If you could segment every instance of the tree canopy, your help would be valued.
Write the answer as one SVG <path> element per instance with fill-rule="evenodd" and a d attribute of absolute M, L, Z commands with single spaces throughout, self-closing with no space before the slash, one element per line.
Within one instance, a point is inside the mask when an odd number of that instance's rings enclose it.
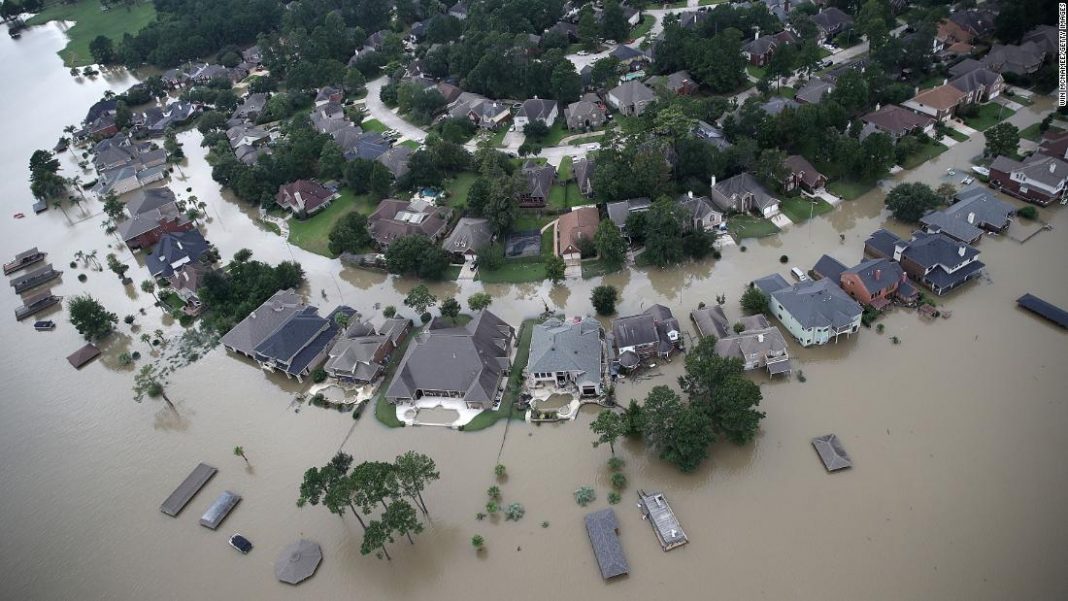
<path fill-rule="evenodd" d="M 896 219 L 909 223 L 917 223 L 926 213 L 939 207 L 942 203 L 941 198 L 926 184 L 916 182 L 899 184 L 887 194 L 885 203 Z"/>

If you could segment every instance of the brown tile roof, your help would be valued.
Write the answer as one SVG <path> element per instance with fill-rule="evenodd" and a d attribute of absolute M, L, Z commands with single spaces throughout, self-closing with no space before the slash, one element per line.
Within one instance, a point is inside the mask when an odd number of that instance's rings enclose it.
<path fill-rule="evenodd" d="M 949 83 L 919 92 L 912 100 L 917 103 L 939 110 L 948 110 L 958 105 L 967 95 L 967 93 L 958 89 Z"/>
<path fill-rule="evenodd" d="M 599 221 L 599 214 L 596 207 L 587 206 L 575 209 L 559 217 L 557 224 L 557 237 L 560 255 L 566 252 L 577 252 L 579 241 L 584 238 L 592 240 L 596 232 Z"/>
<path fill-rule="evenodd" d="M 920 129 L 933 123 L 934 119 L 925 115 L 920 115 L 896 105 L 888 105 L 863 116 L 862 120 L 875 126 L 884 131 L 892 132 L 897 135 L 902 135 L 916 129 Z"/>

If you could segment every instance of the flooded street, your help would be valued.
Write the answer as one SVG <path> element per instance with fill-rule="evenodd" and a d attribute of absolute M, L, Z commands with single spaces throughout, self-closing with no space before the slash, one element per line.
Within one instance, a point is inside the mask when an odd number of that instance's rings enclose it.
<path fill-rule="evenodd" d="M 697 473 L 682 475 L 633 441 L 617 445 L 629 483 L 617 512 L 631 574 L 607 585 L 601 580 L 581 517 L 607 505 L 609 448 L 591 448 L 590 408 L 574 422 L 537 427 L 517 421 L 472 434 L 431 427 L 388 430 L 367 410 L 361 419 L 310 406 L 294 411 L 293 395 L 305 388 L 216 350 L 172 376 L 166 391 L 179 410 L 177 417 L 157 401 L 132 401 L 133 369 L 120 367 L 116 355 L 126 349 L 150 353 L 139 331 L 179 332 L 136 286 L 124 288 L 112 273 L 68 268 L 78 250 L 132 260 L 116 238 L 104 235 L 100 202 L 32 215 L 27 164 L 32 150 L 50 147 L 105 89 L 123 90 L 135 81 L 128 75 L 72 79 L 54 52 L 64 44 L 61 32 L 50 26 L 28 30 L 19 41 L 0 34 L 0 103 L 7 136 L 0 150 L 1 256 L 38 246 L 64 275 L 56 294 L 90 293 L 119 315 L 138 314 L 139 332 L 121 323 L 101 359 L 76 372 L 64 358 L 83 343 L 61 310 L 52 310 L 57 330 L 42 334 L 10 317 L 19 300 L 9 289 L 0 293 L 0 375 L 4 382 L 0 440 L 2 599 L 339 599 L 662 599 L 706 589 L 705 597 L 741 599 L 986 600 L 1068 598 L 1068 534 L 1067 405 L 1063 381 L 1068 334 L 1014 307 L 1014 300 L 1026 291 L 1068 307 L 1068 215 L 1062 206 L 1039 211 L 1056 228 L 1025 243 L 987 236 L 979 245 L 989 276 L 941 299 L 953 318 L 926 323 L 900 309 L 883 319 L 885 334 L 868 329 L 827 348 L 789 348 L 805 378 L 769 382 L 759 373 L 767 416 L 755 444 L 742 448 L 719 443 Z M 602 278 L 622 290 L 621 315 L 657 302 L 670 306 L 693 339 L 689 310 L 726 293 L 728 316 L 735 317 L 745 282 L 796 265 L 807 269 L 825 252 L 853 265 L 869 232 L 885 225 L 903 235 L 908 229 L 886 221 L 881 192 L 876 191 L 782 235 L 724 250 L 723 258 L 668 270 L 635 270 Z M 340 448 L 359 460 L 390 459 L 411 448 L 435 458 L 442 476 L 425 497 L 434 521 L 412 546 L 402 538 L 390 547 L 391 563 L 360 555 L 360 526 L 318 507 L 296 508 L 298 485 L 307 467 L 324 464 Z M 340 267 L 339 262 L 305 252 L 255 225 L 256 213 L 220 194 L 194 130 L 181 135 L 188 158 L 171 185 L 183 197 L 187 187 L 209 206 L 205 234 L 226 258 L 245 246 L 265 262 L 296 258 L 308 273 L 307 299 L 327 312 L 340 302 L 372 315 L 376 305 L 397 305 L 415 282 Z M 485 290 L 494 296 L 493 311 L 514 325 L 548 306 L 575 316 L 592 312 L 589 295 L 601 278 L 561 286 L 446 283 L 432 287 L 439 298 Z M 636 488 L 664 490 L 688 535 L 691 544 L 665 554 L 634 505 Z M 303 536 L 322 544 L 324 560 L 317 574 L 295 590 L 275 580 L 272 566 L 281 548 Z M 159 502 L 202 460 L 220 472 L 175 520 L 160 513 Z M 509 468 L 502 495 L 527 507 L 522 522 L 478 521 L 498 457 Z M 981 135 L 897 179 L 938 184 L 947 167 L 963 168 L 984 147 Z M 855 462 L 853 469 L 828 476 L 808 442 L 813 436 L 836 432 Z M 224 489 L 244 498 L 217 532 L 196 524 L 203 510 Z M 658 377 L 619 385 L 619 399 L 640 398 L 655 384 L 675 385 L 682 357 L 652 370 Z M 586 510 L 576 505 L 571 492 L 583 484 L 596 487 L 598 500 Z M 256 545 L 246 557 L 225 544 L 231 532 L 241 532 Z M 1026 108 L 1010 120 L 1018 125 L 1037 121 L 1036 111 Z M 485 536 L 487 552 L 476 555 L 469 542 L 474 533 Z M 129 272 L 136 284 L 149 275 L 138 265 Z M 78 171 L 68 150 L 63 175 Z M 231 451 L 243 445 L 250 467 Z"/>

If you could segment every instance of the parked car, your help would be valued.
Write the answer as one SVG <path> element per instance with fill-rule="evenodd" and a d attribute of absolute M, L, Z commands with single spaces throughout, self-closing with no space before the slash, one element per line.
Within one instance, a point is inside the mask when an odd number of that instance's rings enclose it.
<path fill-rule="evenodd" d="M 810 278 L 806 275 L 804 271 L 797 267 L 793 267 L 790 271 L 793 276 L 800 282 L 805 282 Z"/>
<path fill-rule="evenodd" d="M 240 534 L 236 533 L 230 537 L 229 542 L 230 546 L 231 546 L 243 554 L 246 554 L 252 550 L 253 546 L 251 542 Z"/>

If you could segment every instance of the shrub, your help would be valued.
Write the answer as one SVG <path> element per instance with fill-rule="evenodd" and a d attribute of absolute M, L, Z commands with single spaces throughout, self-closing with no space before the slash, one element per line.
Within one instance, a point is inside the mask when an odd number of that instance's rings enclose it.
<path fill-rule="evenodd" d="M 548 521 L 544 521 L 541 523 L 541 527 L 544 528 L 548 528 L 550 524 Z"/>
<path fill-rule="evenodd" d="M 190 315 L 186 314 L 181 314 L 178 319 L 180 326 L 187 328 L 192 326 L 194 322 L 194 317 Z"/>
<path fill-rule="evenodd" d="M 319 367 L 314 370 L 311 375 L 313 382 L 317 383 L 321 383 L 325 381 L 327 377 L 327 372 L 323 368 Z"/>
<path fill-rule="evenodd" d="M 393 318 L 396 314 L 396 309 L 393 305 L 389 305 L 384 308 L 383 313 L 384 317 L 389 318 Z"/>
<path fill-rule="evenodd" d="M 616 491 L 612 491 L 608 493 L 607 498 L 608 502 L 613 505 L 618 504 L 622 499 L 621 495 Z"/>
<path fill-rule="evenodd" d="M 714 250 L 712 254 L 713 258 L 717 260 L 721 259 L 722 257 L 722 253 L 718 250 Z"/>
<path fill-rule="evenodd" d="M 476 520 L 480 521 L 484 520 L 487 516 L 486 514 L 482 512 L 478 512 L 477 514 L 476 512 Z"/>
<path fill-rule="evenodd" d="M 513 502 L 505 509 L 505 520 L 518 521 L 525 515 L 525 509 L 521 503 Z"/>
<path fill-rule="evenodd" d="M 608 465 L 610 469 L 614 472 L 618 472 L 624 467 L 625 463 L 623 459 L 616 457 L 611 457 L 608 461 Z"/>
<path fill-rule="evenodd" d="M 881 323 L 876 325 L 876 329 L 877 333 L 881 334 L 883 333 L 885 329 L 885 325 Z"/>
<path fill-rule="evenodd" d="M 583 486 L 574 491 L 574 496 L 576 501 L 580 506 L 584 507 L 596 500 L 596 494 L 593 488 L 587 486 Z"/>
<path fill-rule="evenodd" d="M 486 508 L 485 506 L 486 512 L 490 515 L 496 515 L 500 509 L 499 504 L 495 501 L 491 500 L 486 503 Z"/>
<path fill-rule="evenodd" d="M 501 489 L 495 485 L 490 487 L 487 491 L 487 495 L 491 500 L 500 501 L 501 499 Z"/>
<path fill-rule="evenodd" d="M 1031 220 L 1037 219 L 1038 213 L 1036 207 L 1032 206 L 1026 206 L 1017 210 L 1017 215 L 1024 219 Z"/>
<path fill-rule="evenodd" d="M 787 255 L 786 256 L 785 254 L 780 256 L 780 263 L 784 264 L 788 263 L 789 259 Z"/>
<path fill-rule="evenodd" d="M 77 264 L 75 261 L 71 261 L 68 266 L 72 269 L 76 269 L 77 268 Z"/>
<path fill-rule="evenodd" d="M 744 245 L 743 245 L 739 247 L 740 252 L 745 252 L 747 251 L 747 247 Z"/>
<path fill-rule="evenodd" d="M 497 478 L 501 478 L 505 477 L 507 473 L 506 468 L 503 464 L 497 464 L 494 469 L 494 472 Z"/>
<path fill-rule="evenodd" d="M 807 379 L 804 374 L 803 371 L 799 370 L 798 373 L 798 378 L 799 382 L 803 383 L 807 381 Z"/>
<path fill-rule="evenodd" d="M 140 359 L 141 355 L 139 351 L 134 351 L 131 355 L 132 357 L 135 361 Z"/>
<path fill-rule="evenodd" d="M 78 281 L 83 283 L 87 281 L 87 275 L 83 273 L 82 273 L 77 276 Z"/>
<path fill-rule="evenodd" d="M 422 313 L 420 317 L 421 322 L 425 324 L 431 321 L 432 317 L 431 313 L 429 311 Z"/>
<path fill-rule="evenodd" d="M 471 541 L 473 546 L 476 550 L 480 550 L 484 548 L 485 540 L 483 536 L 477 534 L 472 537 Z"/>
<path fill-rule="evenodd" d="M 626 487 L 627 479 L 625 475 L 621 472 L 617 472 L 612 474 L 611 479 L 611 483 L 614 489 L 621 490 Z"/>
<path fill-rule="evenodd" d="M 123 352 L 118 356 L 118 360 L 119 364 L 123 366 L 127 366 L 133 363 L 133 359 L 131 353 Z"/>
<path fill-rule="evenodd" d="M 745 325 L 740 322 L 738 322 L 733 325 L 733 328 L 732 328 L 734 332 L 739 334 L 745 330 Z"/>
<path fill-rule="evenodd" d="M 131 314 L 130 315 L 126 315 L 124 318 L 124 322 L 128 325 L 132 325 L 133 324 L 135 320 L 135 316 Z"/>
<path fill-rule="evenodd" d="M 618 290 L 614 287 L 609 285 L 599 285 L 593 291 L 591 297 L 591 301 L 594 308 L 599 315 L 610 315 L 615 313 L 615 309 L 619 296 Z"/>

